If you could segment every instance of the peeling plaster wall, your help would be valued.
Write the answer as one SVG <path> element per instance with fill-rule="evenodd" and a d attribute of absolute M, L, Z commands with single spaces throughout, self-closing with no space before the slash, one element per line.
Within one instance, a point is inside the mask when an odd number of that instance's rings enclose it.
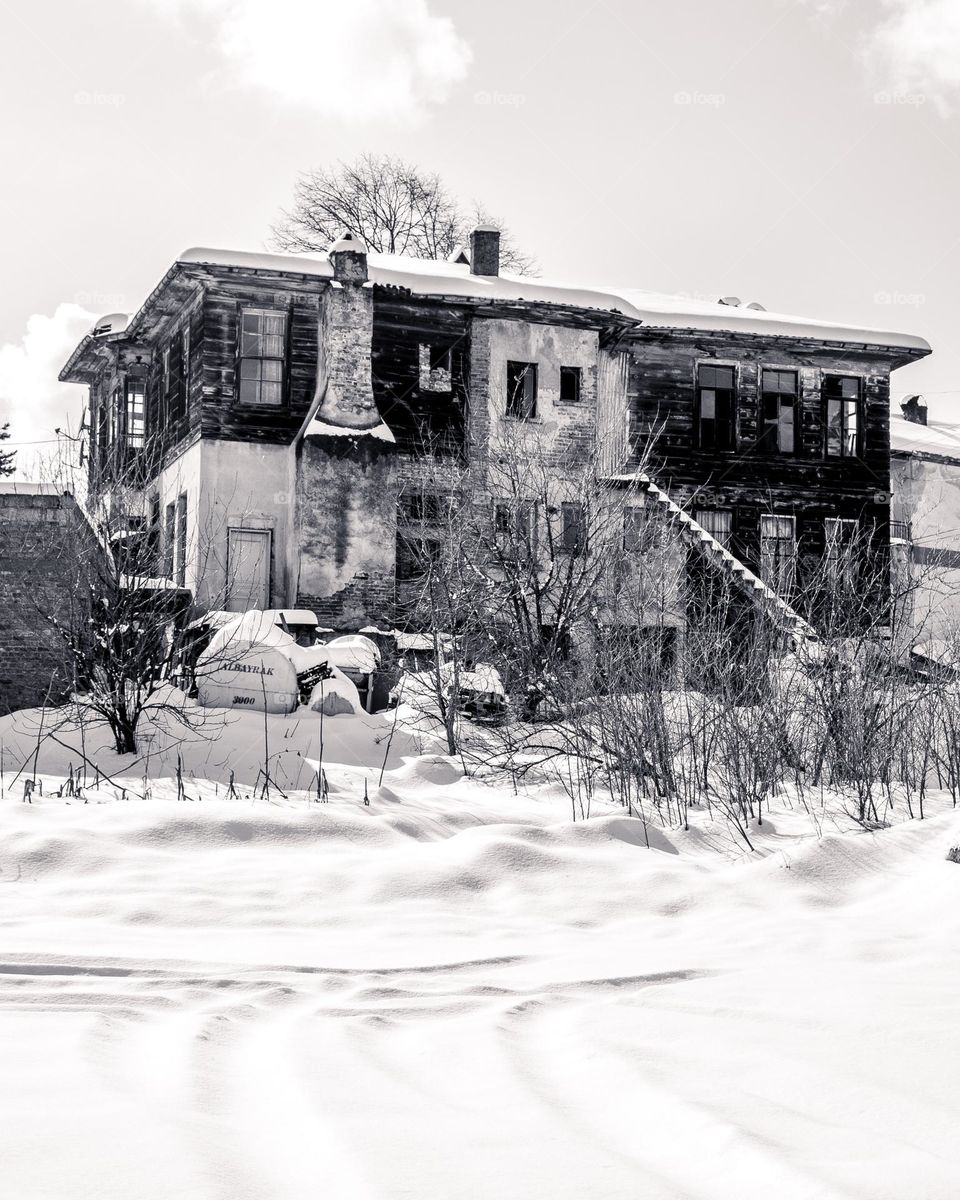
<path fill-rule="evenodd" d="M 891 456 L 892 520 L 911 522 L 913 551 L 960 550 L 960 462 L 929 460 L 916 455 L 896 455 Z M 960 630 L 960 571 L 915 561 L 912 568 L 914 590 L 911 599 L 915 627 L 930 637 L 947 639 L 955 638 Z"/>
<path fill-rule="evenodd" d="M 394 606 L 398 478 L 395 446 L 373 437 L 360 434 L 353 436 L 309 435 L 302 444 L 297 471 L 297 541 L 299 548 L 299 578 L 296 604 L 315 610 L 321 621 L 341 629 L 355 629 L 367 623 L 392 623 Z"/>

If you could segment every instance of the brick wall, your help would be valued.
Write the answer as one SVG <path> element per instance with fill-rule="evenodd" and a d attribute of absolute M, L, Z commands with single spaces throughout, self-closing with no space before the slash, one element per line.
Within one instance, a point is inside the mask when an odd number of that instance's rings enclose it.
<path fill-rule="evenodd" d="M 63 698 L 70 684 L 67 664 L 59 638 L 47 617 L 52 615 L 64 621 L 79 599 L 76 581 L 77 541 L 88 536 L 88 528 L 72 496 L 23 492 L 0 492 L 0 713 L 40 704 L 48 697 L 55 702 Z"/>

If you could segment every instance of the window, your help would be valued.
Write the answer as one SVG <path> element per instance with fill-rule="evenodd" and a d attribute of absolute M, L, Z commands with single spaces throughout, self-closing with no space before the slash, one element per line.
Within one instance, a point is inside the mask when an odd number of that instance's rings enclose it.
<path fill-rule="evenodd" d="M 563 553 L 574 555 L 580 554 L 584 550 L 586 532 L 584 506 L 579 502 L 562 502 L 561 507 L 561 527 L 560 548 Z"/>
<path fill-rule="evenodd" d="M 126 443 L 129 449 L 142 449 L 145 442 L 145 390 L 144 381 L 137 379 L 128 379 L 126 386 Z"/>
<path fill-rule="evenodd" d="M 496 501 L 495 506 L 495 531 L 499 538 L 514 548 L 518 548 L 527 555 L 535 550 L 536 542 L 536 507 L 534 502 L 525 500 L 517 501 Z"/>
<path fill-rule="evenodd" d="M 889 533 L 891 541 L 900 541 L 909 543 L 912 539 L 912 529 L 910 521 L 899 521 L 891 520 L 889 523 Z"/>
<path fill-rule="evenodd" d="M 173 579 L 174 573 L 175 534 L 176 526 L 176 506 L 172 503 L 168 503 L 165 509 L 164 539 L 163 552 L 163 574 L 165 578 Z"/>
<path fill-rule="evenodd" d="M 418 351 L 419 357 L 419 383 L 422 390 L 438 392 L 448 392 L 452 390 L 452 349 L 448 346 L 438 346 L 420 342 Z"/>
<path fill-rule="evenodd" d="M 831 457 L 851 457 L 857 455 L 860 423 L 860 379 L 849 376 L 827 375 L 823 380 L 824 414 L 826 433 L 826 456 Z"/>
<path fill-rule="evenodd" d="M 729 547 L 732 534 L 732 510 L 726 509 L 711 510 L 707 509 L 696 509 L 693 514 L 695 521 L 718 542 L 725 547 Z"/>
<path fill-rule="evenodd" d="M 509 361 L 507 365 L 507 415 L 520 419 L 528 420 L 537 417 L 537 364 Z"/>
<path fill-rule="evenodd" d="M 649 541 L 645 534 L 647 527 L 647 515 L 643 504 L 639 504 L 624 507 L 623 547 L 626 552 L 636 553 L 645 548 Z"/>
<path fill-rule="evenodd" d="M 763 452 L 793 454 L 796 448 L 795 425 L 797 402 L 798 372 L 763 368 L 761 384 L 761 415 L 759 449 Z"/>
<path fill-rule="evenodd" d="M 846 589 L 854 589 L 857 581 L 857 546 L 859 539 L 859 522 L 855 519 L 842 519 L 828 518 L 825 522 L 825 539 L 826 547 L 825 562 L 827 579 L 832 583 Z"/>
<path fill-rule="evenodd" d="M 697 440 L 699 448 L 711 451 L 726 451 L 735 448 L 735 418 L 736 414 L 735 367 L 702 364 L 698 367 L 697 382 Z"/>
<path fill-rule="evenodd" d="M 280 405 L 283 401 L 285 326 L 285 315 L 281 312 L 253 309 L 243 309 L 241 315 L 239 378 L 239 399 L 241 403 L 255 405 Z"/>
<path fill-rule="evenodd" d="M 414 492 L 401 496 L 401 517 L 409 521 L 436 523 L 444 519 L 449 509 L 451 497 L 436 493 Z"/>
<path fill-rule="evenodd" d="M 150 513 L 147 537 L 147 546 L 149 558 L 149 569 L 151 573 L 160 575 L 162 568 L 160 559 L 161 537 L 161 506 L 159 496 L 152 496 L 150 502 Z"/>
<path fill-rule="evenodd" d="M 560 386 L 559 399 L 563 402 L 579 402 L 581 397 L 582 371 L 580 367 L 560 366 Z"/>
<path fill-rule="evenodd" d="M 182 492 L 177 501 L 176 526 L 176 544 L 175 581 L 179 587 L 185 587 L 186 577 L 187 543 L 187 494 Z"/>
<path fill-rule="evenodd" d="M 796 552 L 795 520 L 794 516 L 761 515 L 761 576 L 764 582 L 782 596 L 789 595 L 792 590 L 795 576 Z"/>

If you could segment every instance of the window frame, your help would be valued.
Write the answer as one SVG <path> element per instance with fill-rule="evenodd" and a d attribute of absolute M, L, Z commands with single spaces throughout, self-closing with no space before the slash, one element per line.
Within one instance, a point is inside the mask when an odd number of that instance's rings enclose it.
<path fill-rule="evenodd" d="M 539 414 L 539 378 L 538 363 L 521 360 L 507 359 L 506 364 L 506 398 L 505 417 L 520 421 L 537 421 Z M 515 380 L 532 378 L 532 394 L 529 412 L 519 411 L 523 406 L 515 404 L 514 398 L 518 393 Z M 526 394 L 527 388 L 524 384 L 524 403 L 527 399 Z"/>
<path fill-rule="evenodd" d="M 795 457 L 799 455 L 801 447 L 800 431 L 801 427 L 800 418 L 802 410 L 802 379 L 800 367 L 795 365 L 782 365 L 766 363 L 760 363 L 757 387 L 758 407 L 758 433 L 756 445 L 758 452 L 765 455 Z M 792 397 L 793 420 L 790 424 L 792 429 L 793 445 L 791 449 L 782 449 L 780 442 L 780 432 L 785 427 L 781 418 L 782 408 L 781 396 L 788 395 L 782 391 L 768 392 L 764 386 L 764 376 L 768 373 L 775 373 L 779 376 L 788 374 L 794 376 L 795 388 Z M 767 420 L 765 413 L 765 400 L 768 395 L 777 397 L 779 402 L 776 424 Z M 775 429 L 777 433 L 776 446 L 767 445 L 767 428 Z"/>
<path fill-rule="evenodd" d="M 236 402 L 250 409 L 277 409 L 287 404 L 289 309 L 264 307 L 259 305 L 238 305 L 236 376 Z M 247 316 L 279 318 L 280 322 L 280 333 L 274 334 L 261 330 L 252 335 L 262 340 L 262 347 L 268 337 L 279 337 L 280 353 L 276 355 L 244 353 L 244 320 Z M 265 400 L 261 399 L 265 384 L 277 384 L 277 400 Z M 244 378 L 244 363 L 259 363 L 259 371 L 255 379 Z M 243 398 L 244 382 L 256 384 L 258 399 Z M 278 379 L 264 378 L 263 364 L 277 364 Z"/>
<path fill-rule="evenodd" d="M 178 587 L 185 588 L 186 584 L 186 568 L 188 553 L 188 497 L 186 492 L 181 492 L 176 499 L 176 541 L 174 559 L 174 581 Z"/>
<path fill-rule="evenodd" d="M 566 365 L 560 365 L 559 373 L 558 401 L 562 403 L 579 404 L 582 399 L 583 371 L 582 366 Z M 573 396 L 564 396 L 564 379 L 573 379 Z"/>
<path fill-rule="evenodd" d="M 129 451 L 139 451 L 145 448 L 147 436 L 147 393 L 146 380 L 140 376 L 129 376 L 125 377 L 123 393 L 124 401 L 123 426 L 123 437 L 125 448 Z M 140 433 L 131 432 L 137 415 L 131 405 L 131 392 L 139 387 L 140 403 Z"/>
<path fill-rule="evenodd" d="M 761 513 L 759 527 L 759 572 L 761 580 L 780 596 L 791 595 L 796 585 L 797 576 L 798 554 L 797 519 L 795 514 L 775 513 Z M 788 565 L 789 569 L 789 579 L 782 579 L 782 560 L 778 548 L 773 566 L 773 572 L 767 569 L 765 543 L 789 542 L 791 549 Z M 791 531 L 790 537 L 772 536 L 764 531 L 765 521 L 789 522 Z"/>
<path fill-rule="evenodd" d="M 739 363 L 732 360 L 710 359 L 697 359 L 694 365 L 694 442 L 697 449 L 710 453 L 725 454 L 737 451 L 739 439 L 739 408 L 740 378 Z M 701 373 L 703 369 L 714 370 L 730 370 L 732 382 L 730 388 L 708 387 L 701 381 Z M 702 414 L 702 395 L 703 391 L 712 391 L 714 395 L 714 417 L 705 419 Z M 717 392 L 729 393 L 727 416 L 722 423 L 716 414 Z M 703 420 L 711 420 L 715 428 L 713 445 L 707 443 L 703 435 Z M 716 430 L 720 428 L 726 428 L 728 445 L 717 445 Z"/>
<path fill-rule="evenodd" d="M 697 524 L 713 537 L 716 542 L 724 548 L 729 550 L 733 541 L 734 531 L 734 509 L 730 507 L 721 507 L 711 508 L 701 507 L 693 510 L 692 517 Z M 713 523 L 710 519 L 714 517 L 728 517 L 727 528 L 718 532 L 710 524 L 722 525 L 723 521 Z"/>
<path fill-rule="evenodd" d="M 586 550 L 587 539 L 586 520 L 586 509 L 583 501 L 562 501 L 560 505 L 560 536 L 558 540 L 558 548 L 561 553 L 571 556 L 581 556 Z"/>
<path fill-rule="evenodd" d="M 821 399 L 824 436 L 823 454 L 826 459 L 848 459 L 860 457 L 863 443 L 864 403 L 864 380 L 862 376 L 849 372 L 823 370 L 821 374 Z M 857 394 L 853 402 L 854 422 L 853 449 L 846 449 L 848 437 L 846 414 L 846 405 L 850 402 L 843 396 L 834 397 L 827 394 L 828 380 L 841 380 L 852 379 L 857 385 Z M 830 403 L 839 403 L 840 407 L 839 450 L 831 451 Z"/>

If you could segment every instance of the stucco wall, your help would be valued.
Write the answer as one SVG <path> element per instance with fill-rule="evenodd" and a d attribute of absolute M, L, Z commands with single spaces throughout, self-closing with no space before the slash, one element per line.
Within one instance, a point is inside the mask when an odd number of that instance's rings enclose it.
<path fill-rule="evenodd" d="M 956 638 L 960 633 L 960 571 L 918 560 L 926 558 L 924 551 L 960 551 L 960 461 L 938 461 L 913 455 L 894 454 L 891 461 L 892 521 L 910 521 L 914 549 L 912 567 L 913 593 L 911 599 L 915 624 L 918 630 L 934 638 Z"/>
<path fill-rule="evenodd" d="M 336 628 L 355 629 L 367 623 L 389 623 L 393 621 L 398 488 L 396 447 L 371 435 L 339 436 L 310 435 L 304 439 L 298 463 L 296 524 L 299 553 L 298 605 L 313 609 L 321 620 Z"/>

